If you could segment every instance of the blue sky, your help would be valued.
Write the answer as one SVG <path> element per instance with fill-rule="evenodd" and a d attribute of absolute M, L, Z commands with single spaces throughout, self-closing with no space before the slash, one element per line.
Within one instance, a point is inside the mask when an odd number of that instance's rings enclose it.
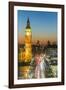
<path fill-rule="evenodd" d="M 52 12 L 38 11 L 28 11 L 24 10 L 26 11 L 22 10 L 18 10 L 18 31 L 19 39 L 24 39 L 24 35 L 27 22 L 28 17 L 29 17 L 31 29 L 32 29 L 32 40 L 34 41 L 39 40 L 47 42 L 45 41 L 50 40 L 52 41 L 52 42 L 57 40 L 57 12 Z"/>

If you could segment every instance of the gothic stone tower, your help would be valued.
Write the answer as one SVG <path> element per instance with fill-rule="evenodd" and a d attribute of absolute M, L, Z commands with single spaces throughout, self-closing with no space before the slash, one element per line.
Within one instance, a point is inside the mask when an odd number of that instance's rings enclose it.
<path fill-rule="evenodd" d="M 32 58 L 32 34 L 30 24 L 29 18 L 28 17 L 27 24 L 25 32 L 25 62 L 30 62 Z"/>

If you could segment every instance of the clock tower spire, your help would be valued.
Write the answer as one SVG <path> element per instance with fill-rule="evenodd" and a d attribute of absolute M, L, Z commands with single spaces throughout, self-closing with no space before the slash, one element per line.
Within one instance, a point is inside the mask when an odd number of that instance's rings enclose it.
<path fill-rule="evenodd" d="M 31 28 L 30 25 L 29 17 L 28 17 L 26 29 Z"/>

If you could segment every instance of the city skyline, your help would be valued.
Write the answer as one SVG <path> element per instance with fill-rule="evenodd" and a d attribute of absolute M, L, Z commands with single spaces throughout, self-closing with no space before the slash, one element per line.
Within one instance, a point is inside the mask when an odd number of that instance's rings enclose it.
<path fill-rule="evenodd" d="M 52 42 L 57 42 L 57 12 L 52 12 L 38 11 L 30 11 L 18 10 L 18 42 L 20 43 L 24 43 L 25 31 L 28 17 L 29 17 L 31 29 L 32 31 L 32 42 L 35 43 L 36 43 L 37 40 L 41 41 L 41 42 L 46 44 L 48 40 Z"/>

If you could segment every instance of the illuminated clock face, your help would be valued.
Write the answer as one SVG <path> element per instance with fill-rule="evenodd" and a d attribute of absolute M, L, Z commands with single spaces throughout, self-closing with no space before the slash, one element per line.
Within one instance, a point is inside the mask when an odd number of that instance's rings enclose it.
<path fill-rule="evenodd" d="M 31 35 L 31 32 L 26 32 L 27 37 L 28 36 Z"/>

